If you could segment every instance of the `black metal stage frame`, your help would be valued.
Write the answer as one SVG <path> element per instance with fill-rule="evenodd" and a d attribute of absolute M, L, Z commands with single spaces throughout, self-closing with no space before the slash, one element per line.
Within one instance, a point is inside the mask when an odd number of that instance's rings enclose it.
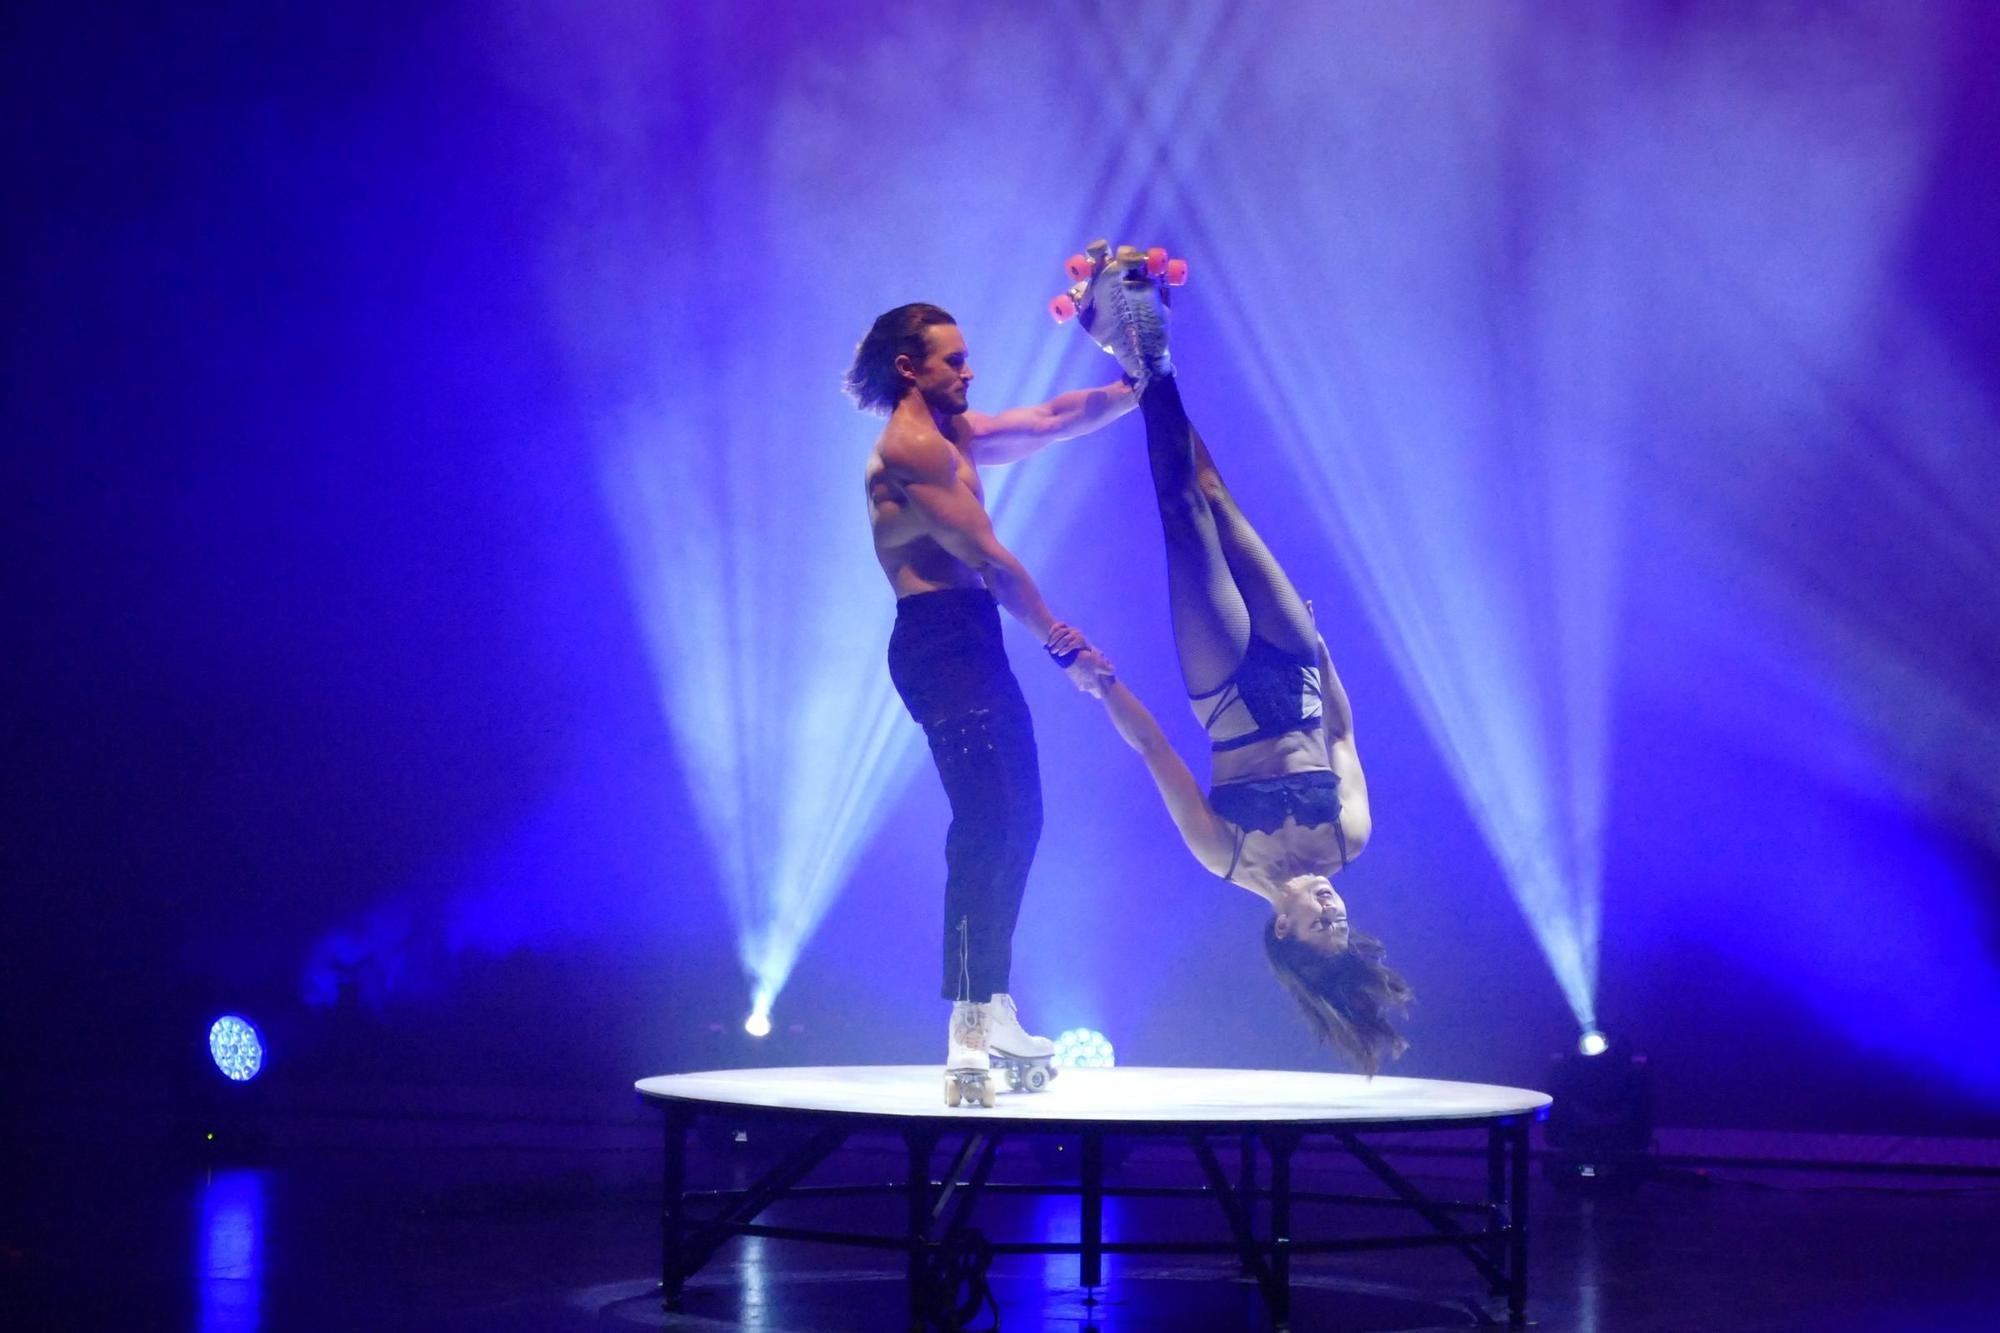
<path fill-rule="evenodd" d="M 979 1111 L 898 1117 L 893 1129 L 879 1115 L 672 1099 L 648 1095 L 665 1110 L 663 1291 L 666 1310 L 678 1310 L 684 1286 L 732 1237 L 751 1236 L 900 1251 L 907 1255 L 911 1329 L 962 1329 L 992 1302 L 984 1275 L 995 1255 L 1077 1254 L 1083 1288 L 1103 1286 L 1103 1255 L 1235 1255 L 1255 1280 L 1274 1329 L 1289 1329 L 1291 1258 L 1306 1255 L 1443 1246 L 1459 1250 L 1487 1282 L 1490 1295 L 1505 1296 L 1510 1324 L 1526 1322 L 1530 1126 L 1538 1111 L 1439 1119 L 1261 1121 L 1195 1118 L 1173 1122 L 982 1118 Z M 1433 1200 L 1363 1139 L 1364 1134 L 1485 1128 L 1487 1199 L 1482 1203 Z M 703 1115 L 806 1130 L 806 1138 L 747 1189 L 688 1190 L 686 1177 L 688 1136 Z M 1211 1198 L 1220 1209 L 1230 1240 L 1105 1240 L 1102 1201 L 1113 1198 Z M 977 1201 L 986 1194 L 1079 1195 L 1082 1225 L 1076 1242 L 991 1240 L 971 1225 Z M 899 1234 L 763 1224 L 755 1220 L 779 1199 L 894 1195 L 903 1196 L 906 1223 Z M 1105 1138 L 1182 1138 L 1191 1148 L 1206 1185 L 1148 1187 L 1105 1184 Z M 1292 1208 L 1305 1202 L 1409 1209 L 1430 1225 L 1428 1233 L 1318 1240 L 1298 1235 Z M 890 1184 L 806 1185 L 804 1179 L 855 1134 L 899 1134 L 907 1152 L 906 1178 Z M 1297 1190 L 1292 1186 L 1292 1158 L 1306 1138 L 1329 1137 L 1391 1190 L 1387 1196 Z M 1077 1140 L 1079 1177 L 1075 1184 L 998 1182 L 990 1179 L 1002 1140 L 1053 1136 Z M 1237 1139 L 1237 1177 L 1226 1175 L 1214 1139 Z M 932 1172 L 940 1143 L 961 1138 L 943 1173 Z M 1477 1231 L 1460 1224 L 1465 1214 L 1484 1217 Z M 698 1205 L 714 1206 L 706 1217 L 694 1216 Z"/>

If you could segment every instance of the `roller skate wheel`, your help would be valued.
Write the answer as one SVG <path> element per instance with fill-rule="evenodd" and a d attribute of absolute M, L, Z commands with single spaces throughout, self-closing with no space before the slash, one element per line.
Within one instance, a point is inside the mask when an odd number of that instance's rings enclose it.
<path fill-rule="evenodd" d="M 979 1084 L 977 1091 L 977 1097 L 980 1105 L 985 1108 L 994 1108 L 996 1099 L 995 1092 L 990 1081 Z"/>
<path fill-rule="evenodd" d="M 944 1088 L 945 1102 L 948 1108 L 955 1108 L 960 1105 L 963 1095 L 963 1090 L 958 1080 L 953 1074 L 947 1073 L 944 1080 L 945 1084 Z"/>
<path fill-rule="evenodd" d="M 1048 1072 L 1038 1067 L 1032 1067 L 1026 1071 L 1023 1080 L 1028 1091 L 1039 1092 L 1046 1088 L 1048 1081 Z"/>
<path fill-rule="evenodd" d="M 1074 254 L 1065 262 L 1065 271 L 1073 282 L 1086 282 L 1093 274 L 1093 264 L 1091 259 L 1082 254 Z"/>
<path fill-rule="evenodd" d="M 1077 312 L 1076 303 L 1069 294 L 1065 293 L 1052 298 L 1047 309 L 1056 323 L 1063 324 L 1075 317 Z"/>
<path fill-rule="evenodd" d="M 1165 248 L 1156 246 L 1148 249 L 1145 254 L 1146 264 L 1146 271 L 1149 277 L 1159 277 L 1165 270 L 1168 263 L 1168 256 Z"/>
<path fill-rule="evenodd" d="M 1166 282 L 1171 286 L 1184 286 L 1188 279 L 1188 267 L 1185 259 L 1175 258 L 1166 261 L 1163 270 Z"/>

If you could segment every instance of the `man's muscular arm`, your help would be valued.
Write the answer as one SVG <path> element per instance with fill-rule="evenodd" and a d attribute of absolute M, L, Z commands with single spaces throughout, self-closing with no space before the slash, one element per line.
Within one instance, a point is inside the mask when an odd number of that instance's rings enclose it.
<path fill-rule="evenodd" d="M 989 517 L 976 495 L 959 479 L 952 447 L 941 437 L 908 436 L 885 443 L 882 456 L 925 525 L 926 532 L 948 552 L 978 573 L 1001 606 L 1046 644 L 1057 624 L 1028 571 L 997 539 Z"/>
<path fill-rule="evenodd" d="M 992 464 L 1012 462 L 1035 453 L 1050 443 L 1095 431 L 1131 410 L 1138 403 L 1135 391 L 1121 381 L 1099 388 L 1063 393 L 1041 405 L 1017 408 L 991 415 L 973 412 L 963 414 L 969 433 L 968 445 L 975 463 Z"/>

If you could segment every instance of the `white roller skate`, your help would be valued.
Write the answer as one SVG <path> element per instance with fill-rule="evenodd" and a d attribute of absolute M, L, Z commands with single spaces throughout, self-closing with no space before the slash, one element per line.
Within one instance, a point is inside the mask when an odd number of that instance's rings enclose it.
<path fill-rule="evenodd" d="M 1142 389 L 1153 380 L 1173 375 L 1168 346 L 1167 288 L 1187 282 L 1187 264 L 1158 247 L 1143 252 L 1132 246 L 1119 246 L 1115 252 L 1101 239 L 1067 262 L 1067 271 L 1077 285 L 1051 302 L 1050 311 L 1060 323 L 1075 317 L 1088 336 L 1118 360 L 1125 374 Z"/>
<path fill-rule="evenodd" d="M 954 1001 L 951 1015 L 944 1085 L 945 1104 L 955 1108 L 964 1101 L 990 1108 L 996 1103 L 991 1075 L 992 1061 L 989 1052 L 989 1037 L 992 1025 L 990 1006 L 982 1002 Z"/>
<path fill-rule="evenodd" d="M 1055 1045 L 1050 1039 L 1027 1033 L 1020 1022 L 1015 1002 L 1009 994 L 995 993 L 987 1007 L 989 1020 L 988 1051 L 991 1065 L 1005 1072 L 1011 1091 L 1042 1092 L 1057 1073 L 1051 1061 Z"/>

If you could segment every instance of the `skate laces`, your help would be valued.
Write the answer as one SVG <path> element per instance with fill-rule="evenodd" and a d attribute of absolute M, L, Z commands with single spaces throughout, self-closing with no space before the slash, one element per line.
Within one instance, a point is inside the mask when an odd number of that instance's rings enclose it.
<path fill-rule="evenodd" d="M 969 917 L 962 915 L 958 926 L 960 962 L 959 977 L 959 1000 L 969 1002 L 970 996 L 969 961 Z"/>
<path fill-rule="evenodd" d="M 988 1034 L 991 1022 L 986 1005 L 978 1002 L 962 1001 L 955 1004 L 952 1019 L 952 1039 L 959 1045 L 975 1049 L 988 1046 Z"/>
<path fill-rule="evenodd" d="M 1160 370 L 1155 361 L 1162 359 L 1164 330 L 1160 312 L 1155 304 L 1157 295 L 1148 280 L 1142 290 L 1134 290 L 1140 285 L 1127 283 L 1127 274 L 1122 270 L 1110 274 L 1109 283 L 1114 295 L 1117 326 L 1124 336 L 1124 350 L 1135 364 L 1125 368 L 1137 378 L 1147 379 Z"/>

